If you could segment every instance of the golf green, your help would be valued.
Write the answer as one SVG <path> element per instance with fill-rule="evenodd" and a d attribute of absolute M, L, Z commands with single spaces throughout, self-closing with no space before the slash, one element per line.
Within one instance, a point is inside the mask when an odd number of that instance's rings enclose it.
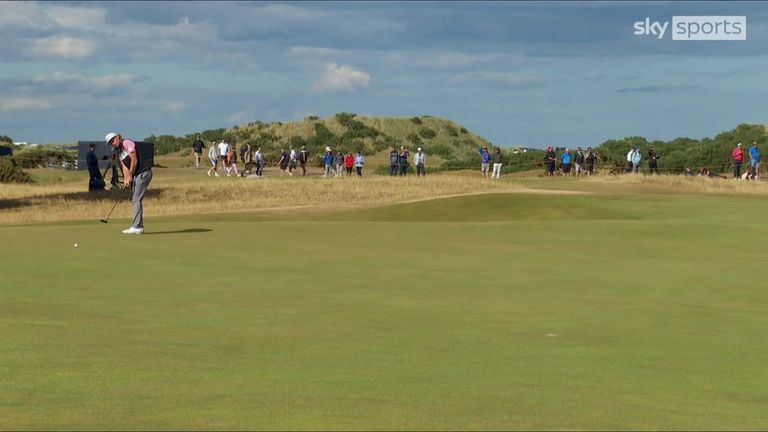
<path fill-rule="evenodd" d="M 2 275 L 0 294 L 0 429 L 759 429 L 768 427 L 768 377 L 765 373 L 768 288 L 764 274 L 767 202 L 763 198 L 658 194 L 588 195 L 493 194 L 434 200 L 372 209 L 317 213 L 203 215 L 147 219 L 145 236 L 122 236 L 126 220 L 0 227 Z"/>

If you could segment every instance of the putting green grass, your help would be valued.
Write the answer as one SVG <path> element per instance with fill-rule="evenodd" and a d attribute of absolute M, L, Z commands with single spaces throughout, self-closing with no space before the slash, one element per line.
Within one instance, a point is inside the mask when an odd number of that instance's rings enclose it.
<path fill-rule="evenodd" d="M 0 429 L 765 429 L 768 425 L 768 344 L 768 286 L 765 275 L 768 202 L 764 198 L 637 194 L 627 196 L 492 194 L 427 201 L 366 210 L 317 213 L 200 215 L 148 219 L 144 236 L 122 236 L 126 220 L 0 227 L 2 275 L 0 297 Z"/>

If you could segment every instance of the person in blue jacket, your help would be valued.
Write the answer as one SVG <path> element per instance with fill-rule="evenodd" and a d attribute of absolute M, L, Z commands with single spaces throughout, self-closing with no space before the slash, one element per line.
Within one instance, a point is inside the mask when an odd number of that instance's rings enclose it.
<path fill-rule="evenodd" d="M 487 145 L 478 148 L 481 158 L 481 169 L 482 177 L 487 179 L 489 174 L 490 169 L 490 165 L 492 158 L 492 156 L 488 149 Z"/>
<path fill-rule="evenodd" d="M 334 160 L 334 156 L 329 146 L 325 148 L 324 163 L 324 172 L 323 177 L 332 177 L 334 174 L 333 166 Z"/>
<path fill-rule="evenodd" d="M 561 157 L 562 167 L 563 173 L 566 177 L 570 175 L 571 165 L 572 156 L 569 149 L 567 148 L 566 147 L 565 151 Z"/>
<path fill-rule="evenodd" d="M 753 142 L 753 146 L 749 149 L 750 163 L 750 177 L 753 179 L 757 179 L 759 176 L 759 169 L 761 157 L 759 149 L 757 142 Z"/>

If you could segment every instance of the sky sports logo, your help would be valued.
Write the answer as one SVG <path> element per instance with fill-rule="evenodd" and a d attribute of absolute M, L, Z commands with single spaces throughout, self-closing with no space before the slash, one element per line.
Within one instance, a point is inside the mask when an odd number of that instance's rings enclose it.
<path fill-rule="evenodd" d="M 746 40 L 746 33 L 747 27 L 746 16 L 673 16 L 671 29 L 672 40 L 681 41 L 729 41 Z M 658 39 L 662 39 L 669 28 L 670 21 L 651 21 L 650 17 L 646 17 L 644 21 L 638 21 L 634 23 L 634 34 L 638 36 L 654 36 Z"/>

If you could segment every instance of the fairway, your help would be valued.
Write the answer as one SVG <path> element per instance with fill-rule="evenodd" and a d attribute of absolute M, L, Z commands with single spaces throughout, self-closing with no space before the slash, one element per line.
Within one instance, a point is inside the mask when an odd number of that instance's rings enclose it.
<path fill-rule="evenodd" d="M 362 209 L 149 217 L 145 236 L 122 236 L 125 219 L 103 225 L 94 220 L 38 225 L 0 226 L 3 268 L 0 295 L 0 429 L 764 429 L 768 423 L 768 378 L 765 373 L 768 291 L 763 271 L 768 205 L 764 197 L 750 196 L 600 192 L 575 195 L 500 193 L 440 199 Z"/>

